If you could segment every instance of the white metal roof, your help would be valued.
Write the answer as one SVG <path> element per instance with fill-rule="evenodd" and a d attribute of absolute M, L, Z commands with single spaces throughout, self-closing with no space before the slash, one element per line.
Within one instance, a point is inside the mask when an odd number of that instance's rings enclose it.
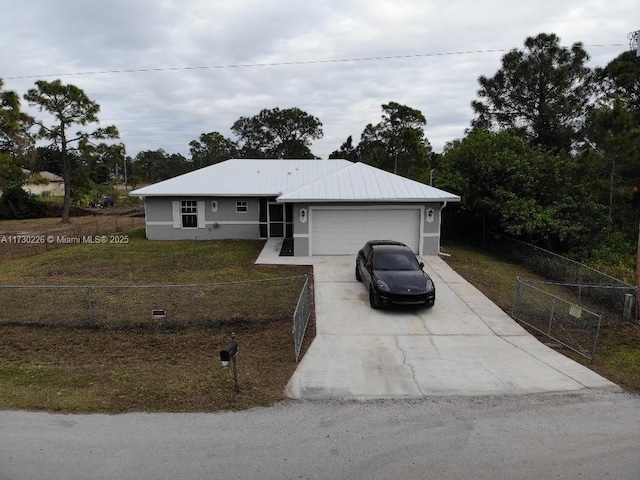
<path fill-rule="evenodd" d="M 360 163 L 353 163 L 346 160 L 306 160 L 232 159 L 133 191 L 129 195 L 148 196 L 275 196 L 282 202 L 359 201 L 413 202 L 436 201 L 457 202 L 460 197 L 427 185 Z"/>
<path fill-rule="evenodd" d="M 460 201 L 460 197 L 442 190 L 390 173 L 362 163 L 358 162 L 293 191 L 284 194 L 278 197 L 278 201 L 289 202 L 350 201 L 421 202 L 428 201 L 439 201 L 456 202 Z"/>
<path fill-rule="evenodd" d="M 63 178 L 55 174 L 48 171 L 42 171 L 36 172 L 28 170 L 23 168 L 22 171 L 30 177 L 33 175 L 39 175 L 43 178 L 51 182 L 63 182 L 64 180 Z M 28 184 L 30 179 L 27 179 Z"/>
<path fill-rule="evenodd" d="M 129 195 L 148 196 L 214 196 L 275 196 L 301 187 L 351 164 L 345 160 L 291 160 L 251 159 L 231 159 L 148 186 L 132 191 Z"/>

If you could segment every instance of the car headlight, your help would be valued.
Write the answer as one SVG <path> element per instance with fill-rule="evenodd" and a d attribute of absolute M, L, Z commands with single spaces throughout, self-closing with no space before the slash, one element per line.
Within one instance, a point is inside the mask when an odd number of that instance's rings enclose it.
<path fill-rule="evenodd" d="M 431 279 L 427 279 L 426 286 L 426 290 L 429 292 L 433 291 L 435 288 L 433 281 Z"/>
<path fill-rule="evenodd" d="M 380 291 L 387 292 L 391 291 L 390 290 L 389 286 L 383 281 L 381 280 L 376 280 L 375 284 L 377 289 Z"/>

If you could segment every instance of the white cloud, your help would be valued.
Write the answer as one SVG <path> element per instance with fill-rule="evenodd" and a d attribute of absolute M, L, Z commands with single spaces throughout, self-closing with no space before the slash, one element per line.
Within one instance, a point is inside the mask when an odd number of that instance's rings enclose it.
<path fill-rule="evenodd" d="M 356 142 L 366 124 L 380 121 L 381 105 L 395 100 L 421 110 L 428 119 L 426 133 L 437 152 L 447 142 L 462 137 L 473 117 L 469 104 L 475 97 L 479 75 L 494 75 L 504 52 L 425 56 L 401 59 L 259 67 L 187 69 L 180 68 L 232 65 L 447 53 L 521 48 L 525 38 L 543 32 L 557 33 L 565 46 L 580 41 L 586 46 L 594 65 L 604 65 L 627 48 L 627 32 L 639 29 L 640 5 L 636 0 L 583 0 L 519 2 L 501 0 L 444 2 L 440 0 L 263 1 L 253 0 L 182 0 L 113 0 L 109 2 L 33 0 L 21 3 L 0 0 L 0 43 L 11 48 L 0 50 L 0 77 L 5 80 L 5 87 L 24 94 L 37 78 L 17 78 L 66 73 L 155 69 L 159 71 L 62 76 L 62 82 L 76 84 L 101 105 L 101 124 L 116 124 L 131 156 L 142 150 L 162 148 L 168 152 L 188 155 L 188 144 L 202 133 L 217 131 L 230 136 L 230 127 L 239 117 L 255 115 L 263 108 L 299 107 L 323 121 L 325 137 L 312 145 L 315 154 L 325 157 L 351 134 Z"/>

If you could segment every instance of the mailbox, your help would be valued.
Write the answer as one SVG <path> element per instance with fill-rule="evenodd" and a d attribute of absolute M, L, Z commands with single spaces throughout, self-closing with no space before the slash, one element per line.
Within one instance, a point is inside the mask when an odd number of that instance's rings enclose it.
<path fill-rule="evenodd" d="M 234 341 L 230 342 L 225 348 L 220 351 L 220 358 L 223 366 L 227 366 L 230 361 L 233 360 L 237 353 L 239 348 L 237 343 Z"/>

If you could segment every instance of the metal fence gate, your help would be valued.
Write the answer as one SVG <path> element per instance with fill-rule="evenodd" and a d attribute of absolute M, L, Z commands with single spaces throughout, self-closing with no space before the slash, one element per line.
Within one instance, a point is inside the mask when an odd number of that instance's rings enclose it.
<path fill-rule="evenodd" d="M 525 281 L 517 277 L 516 290 L 512 318 L 592 361 L 596 353 L 602 320 L 602 315 L 593 312 L 576 303 L 573 303 L 539 287 L 542 283 Z M 552 284 L 556 289 L 558 284 Z"/>
<path fill-rule="evenodd" d="M 601 312 L 606 323 L 610 321 L 637 321 L 636 310 L 635 306 L 637 293 L 635 286 L 610 276 L 581 263 L 529 244 L 502 235 L 492 234 L 487 239 L 486 246 L 497 256 L 522 266 L 542 277 L 546 281 L 537 283 L 544 290 L 567 299 L 569 302 L 584 306 L 590 310 Z M 536 283 L 531 281 L 526 282 L 530 285 Z"/>
<path fill-rule="evenodd" d="M 312 295 L 308 276 L 305 280 L 293 317 L 293 331 L 295 351 L 295 356 L 296 362 L 298 362 L 305 334 L 311 314 L 312 300 Z"/>

